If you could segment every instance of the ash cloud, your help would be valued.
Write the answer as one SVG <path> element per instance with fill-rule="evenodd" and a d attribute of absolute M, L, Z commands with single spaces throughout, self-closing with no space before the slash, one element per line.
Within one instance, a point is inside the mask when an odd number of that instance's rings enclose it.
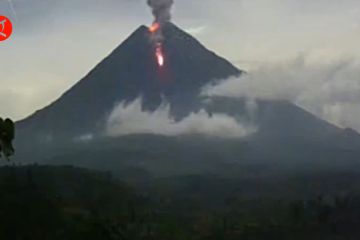
<path fill-rule="evenodd" d="M 345 59 L 320 63 L 315 61 L 312 61 L 310 57 L 301 56 L 293 60 L 281 63 L 267 64 L 262 64 L 251 71 L 245 76 L 238 78 L 230 78 L 215 86 L 208 86 L 203 89 L 203 95 L 210 96 L 245 97 L 252 99 L 262 99 L 273 100 L 280 99 L 290 101 L 305 109 L 319 117 L 339 126 L 344 128 L 348 127 L 360 131 L 360 62 L 350 59 Z"/>
<path fill-rule="evenodd" d="M 164 23 L 170 21 L 171 19 L 171 8 L 174 2 L 173 0 L 147 0 L 147 4 L 152 8 L 152 12 L 155 18 L 155 21 L 160 23 Z"/>
<path fill-rule="evenodd" d="M 155 111 L 153 112 L 144 112 L 141 108 L 141 99 L 137 99 L 133 103 L 126 105 L 121 103 L 114 108 L 107 121 L 106 132 L 106 136 L 114 137 L 135 134 L 153 134 L 169 136 L 174 136 L 194 134 L 222 138 L 243 138 L 256 132 L 256 127 L 243 124 L 239 122 L 235 119 L 225 114 L 214 114 L 210 117 L 206 111 L 202 110 L 196 113 L 192 113 L 187 117 L 177 123 L 170 117 L 169 112 L 170 108 L 168 104 L 164 104 Z"/>

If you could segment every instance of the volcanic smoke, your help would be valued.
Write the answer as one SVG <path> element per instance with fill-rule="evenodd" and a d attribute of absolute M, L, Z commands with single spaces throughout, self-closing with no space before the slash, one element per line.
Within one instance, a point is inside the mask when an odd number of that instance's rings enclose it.
<path fill-rule="evenodd" d="M 152 8 L 152 11 L 155 18 L 155 22 L 157 22 L 160 24 L 162 24 L 171 20 L 171 8 L 174 2 L 173 0 L 147 0 L 148 5 Z"/>
<path fill-rule="evenodd" d="M 161 30 L 162 24 L 163 24 L 171 20 L 171 8 L 173 4 L 173 0 L 147 0 L 148 5 L 152 8 L 152 12 L 155 18 L 154 23 L 149 27 L 149 31 L 151 35 L 151 39 L 154 45 L 155 52 L 155 56 L 157 60 L 159 67 L 163 67 L 165 60 L 163 52 L 163 41 L 162 28 Z"/>

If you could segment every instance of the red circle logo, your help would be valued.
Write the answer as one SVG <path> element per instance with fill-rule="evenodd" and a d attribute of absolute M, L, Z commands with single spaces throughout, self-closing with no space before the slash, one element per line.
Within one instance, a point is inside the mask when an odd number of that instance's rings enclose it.
<path fill-rule="evenodd" d="M 4 16 L 0 16 L 0 42 L 3 41 L 7 40 L 11 35 L 12 33 L 12 25 L 11 20 Z"/>

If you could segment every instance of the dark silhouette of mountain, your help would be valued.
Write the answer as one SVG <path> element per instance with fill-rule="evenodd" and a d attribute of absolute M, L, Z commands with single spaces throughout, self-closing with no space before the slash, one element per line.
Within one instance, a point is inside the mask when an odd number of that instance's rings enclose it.
<path fill-rule="evenodd" d="M 240 155 L 242 160 L 267 161 L 265 160 L 302 161 L 306 158 L 308 162 L 329 159 L 335 160 L 354 159 L 359 157 L 360 135 L 351 129 L 344 130 L 320 119 L 290 102 L 258 100 L 254 102 L 256 110 L 250 113 L 247 99 L 219 98 L 205 99 L 199 95 L 204 86 L 216 83 L 231 76 L 238 76 L 244 73 L 224 59 L 207 49 L 194 38 L 169 22 L 163 27 L 165 64 L 162 68 L 157 66 L 153 45 L 149 39 L 148 27 L 142 26 L 138 29 L 85 77 L 53 103 L 21 121 L 17 123 L 18 133 L 17 143 L 19 151 L 18 156 L 31 156 L 31 161 L 41 161 L 61 163 L 77 163 L 82 166 L 91 166 L 97 168 L 104 163 L 111 170 L 114 165 L 133 160 L 131 164 L 150 165 L 154 162 L 142 163 L 148 159 L 159 159 L 155 166 L 164 167 L 163 163 L 173 157 L 183 168 L 187 164 L 203 169 L 212 162 L 214 171 L 219 170 L 218 165 L 220 161 L 237 162 Z M 208 139 L 194 138 L 172 138 L 157 136 L 146 136 L 140 135 L 122 139 L 95 140 L 90 143 L 78 143 L 74 146 L 74 138 L 89 133 L 103 133 L 105 122 L 115 105 L 121 102 L 129 103 L 142 96 L 142 109 L 148 111 L 153 111 L 165 100 L 169 103 L 172 116 L 178 120 L 202 108 L 209 112 L 210 117 L 214 113 L 225 113 L 239 120 L 252 122 L 259 128 L 255 135 L 239 140 L 221 140 L 213 142 Z M 209 160 L 194 163 L 196 159 Z M 190 143 L 199 148 L 190 148 Z M 190 153 L 188 149 L 199 152 Z M 133 146 L 144 146 L 139 149 Z"/>
<path fill-rule="evenodd" d="M 209 83 L 235 75 L 240 75 L 241 71 L 227 61 L 208 50 L 195 39 L 172 24 L 169 23 L 163 27 L 164 40 L 165 67 L 158 68 L 155 57 L 153 44 L 150 42 L 148 28 L 144 26 L 139 27 L 135 32 L 98 65 L 85 77 L 53 103 L 17 124 L 19 128 L 28 132 L 34 132 L 47 136 L 51 134 L 56 136 L 85 134 L 89 132 L 95 132 L 101 128 L 101 124 L 104 119 L 111 111 L 116 103 L 123 101 L 130 102 L 141 96 L 143 100 L 143 108 L 147 110 L 155 110 L 161 103 L 163 95 L 170 104 L 172 113 L 179 118 L 191 111 L 202 86 Z"/>

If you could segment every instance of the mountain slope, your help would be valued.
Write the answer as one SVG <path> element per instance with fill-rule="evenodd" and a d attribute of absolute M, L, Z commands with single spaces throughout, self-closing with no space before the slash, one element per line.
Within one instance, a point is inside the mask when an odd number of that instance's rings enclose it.
<path fill-rule="evenodd" d="M 153 46 L 150 41 L 147 27 L 141 26 L 126 40 L 86 76 L 56 101 L 28 118 L 18 123 L 19 130 L 27 132 L 36 132 L 44 137 L 55 134 L 58 138 L 63 135 L 79 135 L 100 130 L 103 121 L 113 108 L 116 103 L 123 101 L 129 102 L 141 96 L 143 100 L 143 108 L 147 110 L 155 110 L 161 103 L 163 95 L 171 106 L 171 110 L 175 117 L 181 118 L 191 111 L 202 86 L 214 81 L 241 74 L 241 71 L 237 69 L 227 61 L 208 50 L 192 37 L 170 23 L 163 28 L 165 38 L 164 49 L 166 62 L 164 68 L 159 68 L 156 64 Z"/>

